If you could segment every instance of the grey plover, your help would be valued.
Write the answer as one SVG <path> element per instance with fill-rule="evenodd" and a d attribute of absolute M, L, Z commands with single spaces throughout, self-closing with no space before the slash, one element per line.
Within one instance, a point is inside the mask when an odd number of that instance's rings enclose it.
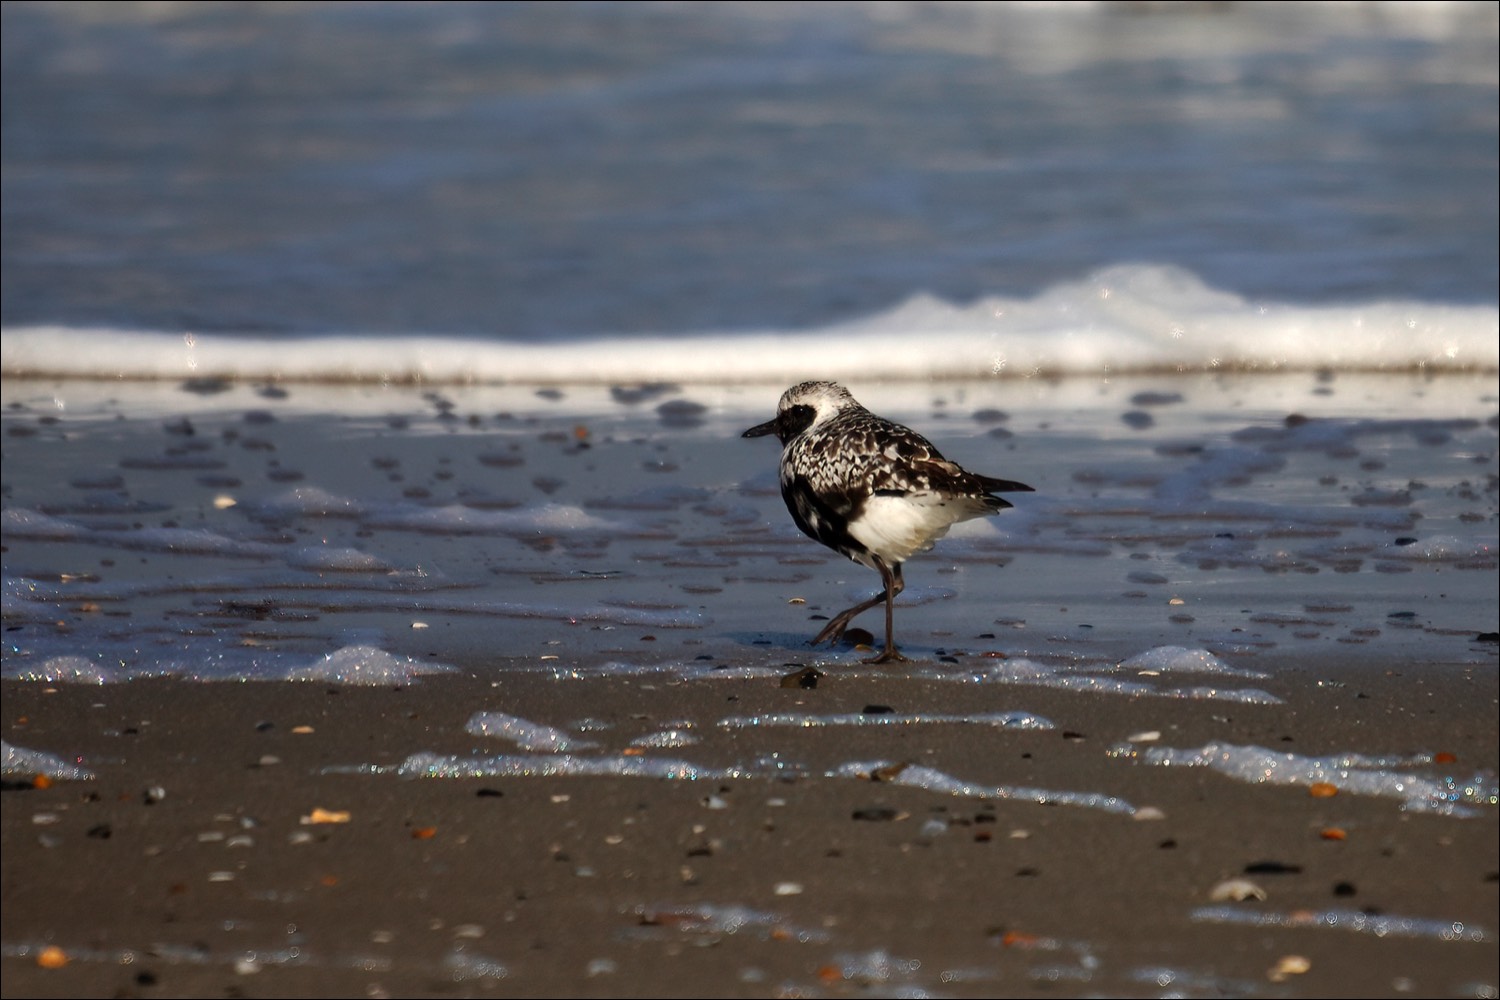
<path fill-rule="evenodd" d="M 775 418 L 742 432 L 746 439 L 774 434 L 781 442 L 780 481 L 782 496 L 796 524 L 807 535 L 852 560 L 880 572 L 884 588 L 879 594 L 836 615 L 811 642 L 839 642 L 853 618 L 884 601 L 886 634 L 884 650 L 867 663 L 904 661 L 893 640 L 894 599 L 904 588 L 901 564 L 917 552 L 929 550 L 957 522 L 994 514 L 1013 505 L 995 493 L 1033 491 L 1029 485 L 971 473 L 943 457 L 936 447 L 911 429 L 875 415 L 860 405 L 842 385 L 825 381 L 810 381 L 791 387 L 781 396 Z"/>

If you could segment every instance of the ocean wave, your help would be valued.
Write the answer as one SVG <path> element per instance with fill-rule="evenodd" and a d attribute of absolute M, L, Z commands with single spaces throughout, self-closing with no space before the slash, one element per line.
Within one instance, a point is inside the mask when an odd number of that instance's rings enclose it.
<path fill-rule="evenodd" d="M 1306 305 L 1258 301 L 1208 286 L 1194 274 L 1170 266 L 1132 264 L 1116 266 L 1027 298 L 988 297 L 963 305 L 920 294 L 891 309 L 816 329 L 589 337 L 522 343 L 480 333 L 470 337 L 360 334 L 268 337 L 219 332 L 136 330 L 37 325 L 4 328 L 0 372 L 6 377 L 415 383 L 788 381 L 816 372 L 820 377 L 870 379 L 1023 377 L 1144 373 L 1331 371 L 1494 371 L 1500 368 L 1500 309 L 1409 301 Z"/>

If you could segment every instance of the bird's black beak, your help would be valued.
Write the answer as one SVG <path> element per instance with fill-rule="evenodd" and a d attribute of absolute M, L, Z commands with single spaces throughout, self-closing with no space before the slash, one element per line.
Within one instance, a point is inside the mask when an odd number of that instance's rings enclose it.
<path fill-rule="evenodd" d="M 778 421 L 774 419 L 744 431 L 742 435 L 743 438 L 753 438 L 777 433 L 778 425 Z"/>

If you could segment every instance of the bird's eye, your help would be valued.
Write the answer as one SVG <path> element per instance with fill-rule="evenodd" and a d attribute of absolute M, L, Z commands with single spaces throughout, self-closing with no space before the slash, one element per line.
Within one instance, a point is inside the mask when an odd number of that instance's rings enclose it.
<path fill-rule="evenodd" d="M 783 433 L 790 435 L 795 435 L 810 426 L 816 415 L 814 408 L 805 404 L 799 404 L 788 408 L 780 417 Z"/>

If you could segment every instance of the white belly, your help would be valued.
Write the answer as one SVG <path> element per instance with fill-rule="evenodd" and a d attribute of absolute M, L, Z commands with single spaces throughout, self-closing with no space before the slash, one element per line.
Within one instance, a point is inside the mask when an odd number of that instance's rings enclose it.
<path fill-rule="evenodd" d="M 889 563 L 903 562 L 917 552 L 927 550 L 957 522 L 994 512 L 974 501 L 935 494 L 907 494 L 896 496 L 872 496 L 866 502 L 858 517 L 848 525 L 849 534 L 863 546 Z"/>

